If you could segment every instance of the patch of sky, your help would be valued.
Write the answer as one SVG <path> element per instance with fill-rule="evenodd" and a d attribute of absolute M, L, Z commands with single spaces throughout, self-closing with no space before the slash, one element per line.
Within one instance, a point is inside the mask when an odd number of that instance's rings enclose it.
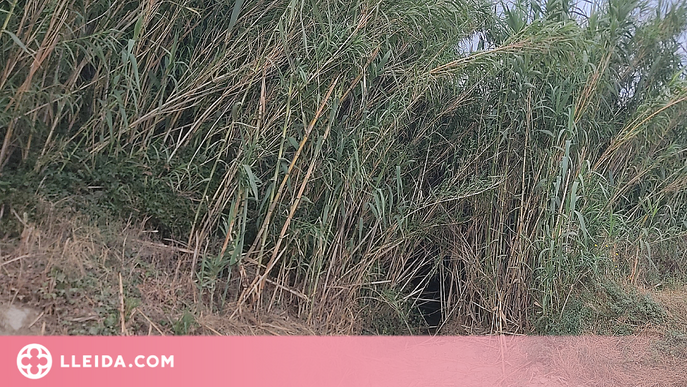
<path fill-rule="evenodd" d="M 492 4 L 493 9 L 500 19 L 512 26 L 517 24 L 518 20 L 525 20 L 529 23 L 543 15 L 548 4 L 561 4 L 569 9 L 569 16 L 575 19 L 582 25 L 586 25 L 590 16 L 601 11 L 609 5 L 609 0 L 581 0 L 577 1 L 559 0 L 551 0 L 547 2 L 528 1 L 528 6 L 521 0 L 500 0 Z M 473 53 L 494 48 L 494 44 L 489 40 L 483 31 L 477 31 L 456 44 L 456 51 L 459 56 L 466 56 Z M 635 8 L 635 17 L 641 20 L 657 15 L 665 15 L 671 7 L 678 6 L 681 0 L 650 0 L 639 2 L 640 6 Z M 677 40 L 679 47 L 678 51 L 683 60 L 687 65 L 687 31 L 683 31 Z"/>

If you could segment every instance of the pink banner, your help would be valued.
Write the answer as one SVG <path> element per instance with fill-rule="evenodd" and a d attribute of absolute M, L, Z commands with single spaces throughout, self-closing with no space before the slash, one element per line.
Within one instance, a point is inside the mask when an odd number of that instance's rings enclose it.
<path fill-rule="evenodd" d="M 650 359 L 656 346 L 641 338 L 559 337 L 364 337 L 0 337 L 0 386 L 143 386 L 147 385 L 176 386 L 376 386 L 531 386 L 646 385 L 687 385 L 687 358 L 642 365 L 641 359 Z"/>

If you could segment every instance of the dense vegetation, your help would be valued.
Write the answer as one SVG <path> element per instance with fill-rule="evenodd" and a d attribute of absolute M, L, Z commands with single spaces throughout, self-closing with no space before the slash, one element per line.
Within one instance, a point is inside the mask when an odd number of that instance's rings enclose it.
<path fill-rule="evenodd" d="M 686 279 L 687 185 L 687 87 L 679 43 L 687 25 L 687 4 L 648 5 L 634 0 L 606 0 L 585 15 L 565 0 L 521 2 L 504 8 L 476 0 L 212 0 L 148 1 L 10 0 L 3 2 L 0 71 L 0 200 L 4 208 L 30 206 L 31 192 L 54 201 L 67 197 L 71 206 L 99 216 L 143 218 L 165 238 L 181 242 L 190 252 L 179 265 L 202 291 L 204 305 L 216 310 L 235 300 L 240 307 L 269 308 L 277 302 L 294 306 L 305 319 L 329 329 L 355 325 L 379 333 L 409 333 L 415 327 L 457 320 L 494 331 L 576 332 L 585 313 L 583 294 L 607 295 L 609 309 L 622 313 L 632 306 L 659 318 L 650 301 L 622 303 L 622 283 L 654 285 Z M 20 229 L 8 215 L 1 230 L 8 235 Z"/>

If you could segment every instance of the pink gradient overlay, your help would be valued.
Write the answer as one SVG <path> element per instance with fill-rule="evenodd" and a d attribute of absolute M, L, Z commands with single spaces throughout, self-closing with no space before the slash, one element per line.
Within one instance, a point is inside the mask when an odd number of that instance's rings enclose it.
<path fill-rule="evenodd" d="M 679 385 L 680 380 L 687 381 L 687 358 L 657 363 L 655 341 L 640 338 L 582 337 L 471 336 L 467 337 L 289 337 L 0 337 L 0 386 L 296 386 L 300 387 L 317 386 L 555 386 L 628 385 L 637 379 L 632 372 L 646 379 L 662 378 L 667 383 L 654 385 Z M 27 379 L 18 369 L 17 355 L 28 344 L 41 344 L 52 355 L 52 367 L 46 376 L 36 380 Z M 102 367 L 103 354 L 113 359 L 110 367 Z M 99 367 L 95 367 L 95 355 L 98 355 Z M 163 368 L 161 362 L 164 355 L 167 361 Z M 641 362 L 652 358 L 653 363 Z M 122 359 L 114 366 L 119 355 Z"/>

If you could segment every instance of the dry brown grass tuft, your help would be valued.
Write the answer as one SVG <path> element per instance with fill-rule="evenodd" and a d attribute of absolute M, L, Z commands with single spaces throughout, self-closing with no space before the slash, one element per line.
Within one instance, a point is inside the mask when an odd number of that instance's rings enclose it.
<path fill-rule="evenodd" d="M 666 324 L 668 328 L 682 333 L 687 335 L 687 285 L 682 285 L 682 286 L 675 288 L 660 290 L 655 290 L 651 291 L 652 297 L 664 307 L 666 311 Z"/>
<path fill-rule="evenodd" d="M 123 312 L 126 334 L 168 335 L 173 334 L 265 334 L 314 334 L 315 330 L 292 317 L 285 311 L 256 314 L 246 312 L 233 318 L 227 316 L 235 309 L 229 305 L 222 313 L 206 311 L 197 298 L 195 285 L 188 280 L 189 275 L 178 275 L 175 281 L 176 264 L 187 252 L 180 248 L 153 240 L 150 232 L 143 228 L 144 224 L 120 223 L 115 222 L 101 225 L 72 209 L 41 202 L 34 220 L 24 215 L 21 219 L 24 229 L 19 240 L 6 238 L 0 241 L 0 303 L 27 306 L 42 314 L 35 326 L 39 327 L 45 322 L 41 333 L 50 335 L 65 334 L 121 334 L 119 327 L 119 313 Z M 121 272 L 125 304 L 122 312 L 119 305 L 118 278 Z M 187 322 L 186 326 L 179 325 L 182 320 Z"/>

